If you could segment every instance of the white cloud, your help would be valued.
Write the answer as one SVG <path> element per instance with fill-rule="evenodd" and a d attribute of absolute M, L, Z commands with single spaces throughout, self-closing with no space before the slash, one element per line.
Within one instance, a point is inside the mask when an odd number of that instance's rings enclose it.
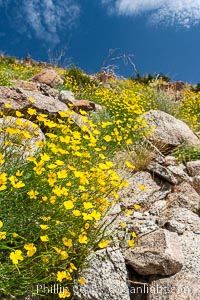
<path fill-rule="evenodd" d="M 162 23 L 166 25 L 180 25 L 186 27 L 190 27 L 194 25 L 198 25 L 200 22 L 200 0 L 102 0 L 102 4 L 107 5 L 110 11 L 114 12 L 120 15 L 139 15 L 143 14 L 148 13 L 148 17 L 151 23 Z"/>
<path fill-rule="evenodd" d="M 80 12 L 80 8 L 76 2 L 76 0 L 6 0 L 2 1 L 0 0 L 0 5 L 7 13 L 11 25 L 15 26 L 15 29 L 24 34 L 26 34 L 30 37 L 34 34 L 38 38 L 44 41 L 50 42 L 55 44 L 59 42 L 59 34 L 61 30 L 65 30 L 73 25 L 78 17 Z"/>

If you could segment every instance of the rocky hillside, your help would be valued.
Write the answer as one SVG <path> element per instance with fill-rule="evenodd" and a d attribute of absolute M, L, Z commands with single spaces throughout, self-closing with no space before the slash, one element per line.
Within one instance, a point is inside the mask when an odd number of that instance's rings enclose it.
<path fill-rule="evenodd" d="M 153 300 L 162 299 L 175 300 L 198 299 L 200 292 L 200 144 L 198 134 L 200 127 L 200 94 L 192 90 L 190 86 L 181 82 L 169 83 L 155 81 L 147 85 L 126 79 L 119 79 L 108 73 L 88 75 L 76 68 L 67 70 L 27 60 L 23 61 L 1 58 L 0 65 L 0 108 L 1 112 L 0 125 L 0 203 L 2 210 L 0 214 L 0 273 L 4 279 L 0 291 L 1 299 L 53 299 L 57 297 L 78 300 Z"/>

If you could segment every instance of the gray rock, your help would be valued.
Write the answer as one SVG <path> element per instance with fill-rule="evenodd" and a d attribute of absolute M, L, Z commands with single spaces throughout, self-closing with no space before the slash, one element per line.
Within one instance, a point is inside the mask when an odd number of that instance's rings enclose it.
<path fill-rule="evenodd" d="M 73 93 L 71 91 L 64 90 L 60 91 L 60 93 L 58 99 L 62 102 L 68 105 L 71 104 L 72 104 L 72 105 L 76 103 L 76 100 Z"/>
<path fill-rule="evenodd" d="M 159 229 L 158 225 L 154 222 L 157 221 L 152 217 L 148 217 L 150 218 L 136 219 L 132 220 L 131 225 L 132 231 L 133 231 L 138 235 L 151 233 L 152 232 Z"/>
<path fill-rule="evenodd" d="M 191 145 L 196 145 L 200 143 L 196 135 L 192 131 L 185 123 L 166 113 L 162 111 L 156 110 L 149 110 L 148 114 L 144 114 L 144 118 L 146 119 L 149 126 L 155 126 L 154 132 L 151 138 L 152 142 L 158 147 L 161 152 L 165 152 L 184 143 Z"/>
<path fill-rule="evenodd" d="M 33 91 L 34 90 L 38 90 L 38 88 L 37 83 L 33 82 L 26 81 L 22 80 L 11 80 L 13 86 L 17 88 L 21 88 L 25 90 L 29 90 Z"/>
<path fill-rule="evenodd" d="M 116 215 L 120 213 L 121 211 L 121 205 L 118 203 L 116 203 L 116 204 L 112 206 L 108 213 L 110 215 Z"/>
<path fill-rule="evenodd" d="M 54 98 L 58 97 L 59 93 L 60 92 L 56 89 L 54 88 L 50 88 L 49 87 L 48 92 L 49 95 L 54 97 Z"/>
<path fill-rule="evenodd" d="M 183 182 L 181 183 L 175 187 L 174 192 L 170 194 L 167 196 L 167 200 L 170 204 L 171 208 L 173 206 L 177 206 L 184 207 L 190 210 L 195 213 L 198 213 L 200 208 L 200 196 L 190 184 L 186 182 Z"/>
<path fill-rule="evenodd" d="M 132 208 L 135 203 L 138 204 L 142 205 L 142 208 L 145 209 L 149 208 L 156 201 L 164 199 L 171 191 L 171 185 L 168 183 L 161 180 L 155 176 L 152 176 L 149 172 L 141 171 L 143 172 L 138 172 L 132 176 L 128 178 L 124 177 L 129 184 L 129 186 L 121 191 L 119 191 L 119 194 L 122 200 L 122 204 L 126 207 L 128 208 Z"/>
<path fill-rule="evenodd" d="M 149 291 L 148 299 L 153 300 L 163 299 L 172 300 L 190 300 L 199 299 L 200 291 L 200 259 L 199 261 L 200 253 L 200 241 L 199 236 L 191 232 L 185 232 L 184 234 L 179 236 L 178 238 L 181 244 L 182 249 L 184 257 L 184 263 L 181 271 L 173 276 L 167 277 L 165 278 L 151 277 L 150 280 L 151 283 L 149 287 Z"/>
<path fill-rule="evenodd" d="M 181 246 L 178 241 L 178 236 L 176 233 L 167 231 L 167 230 L 160 229 L 153 232 L 143 236 L 138 239 L 138 245 L 133 249 L 129 248 L 125 253 L 125 258 L 128 264 L 130 264 L 137 273 L 143 275 L 159 274 L 160 275 L 169 275 L 174 274 L 180 271 L 182 267 L 183 263 L 183 257 L 181 249 Z"/>
<path fill-rule="evenodd" d="M 187 231 L 182 235 L 179 236 L 179 240 L 181 244 L 183 253 L 184 255 L 184 259 L 183 272 L 186 272 L 194 276 L 195 278 L 200 279 L 200 240 L 198 235 L 192 232 Z"/>
<path fill-rule="evenodd" d="M 171 156 L 169 155 L 165 157 L 164 165 L 167 166 L 175 166 L 177 164 L 176 159 L 174 156 Z"/>
<path fill-rule="evenodd" d="M 199 299 L 200 292 L 199 288 L 200 284 L 200 280 L 185 272 L 181 272 L 169 277 L 160 278 L 154 277 L 151 278 L 150 284 L 147 284 L 146 291 L 148 291 L 148 300 L 183 300 L 190 300 Z"/>
<path fill-rule="evenodd" d="M 164 214 L 160 216 L 160 220 L 158 220 L 158 222 L 160 225 L 161 226 L 165 224 L 167 222 L 177 222 L 181 224 L 181 227 L 183 223 L 184 224 L 187 231 L 192 231 L 199 230 L 200 228 L 200 219 L 198 215 L 189 210 L 185 208 L 180 207 L 176 206 L 178 207 L 173 207 L 163 213 Z"/>
<path fill-rule="evenodd" d="M 177 181 L 172 172 L 167 168 L 163 166 L 156 162 L 152 162 L 147 166 L 147 170 L 153 173 L 173 184 L 177 184 Z"/>
<path fill-rule="evenodd" d="M 20 110 L 18 111 L 24 112 L 30 107 L 34 108 L 39 112 L 45 113 L 48 114 L 56 113 L 59 111 L 64 111 L 68 110 L 68 108 L 65 104 L 51 96 L 47 96 L 43 95 L 40 91 L 34 90 L 25 90 L 21 88 L 0 87 L 0 106 L 1 110 L 6 111 L 5 104 L 6 103 L 11 103 L 11 109 L 9 110 L 15 112 L 15 110 Z M 32 102 L 28 99 L 32 98 Z"/>
<path fill-rule="evenodd" d="M 17 110 L 23 113 L 30 119 L 32 118 L 27 113 L 28 108 L 32 108 L 36 109 L 37 113 L 42 113 L 46 114 L 51 118 L 56 116 L 59 111 L 66 111 L 70 112 L 69 118 L 81 128 L 85 124 L 90 130 L 88 123 L 83 121 L 81 116 L 75 112 L 71 112 L 70 111 L 67 105 L 52 96 L 47 96 L 38 91 L 34 90 L 33 91 L 29 90 L 24 90 L 20 88 L 0 87 L 0 110 L 5 111 L 7 114 L 8 110 L 5 106 L 5 102 L 11 104 L 11 108 L 9 108 L 9 112 L 13 114 Z M 28 99 L 32 98 L 32 102 Z M 33 115 L 33 120 L 35 117 Z"/>
<path fill-rule="evenodd" d="M 191 161 L 186 163 L 186 166 L 188 174 L 193 177 L 196 176 L 200 176 L 200 160 L 195 160 L 197 161 Z"/>
<path fill-rule="evenodd" d="M 168 231 L 175 232 L 180 235 L 181 234 L 183 234 L 186 229 L 186 225 L 180 222 L 178 222 L 174 220 L 169 220 L 169 221 L 165 223 L 164 228 L 168 230 Z"/>
<path fill-rule="evenodd" d="M 154 160 L 156 162 L 160 164 L 164 164 L 165 162 L 165 157 L 161 155 L 157 155 Z M 157 150 L 158 151 L 160 152 L 155 146 L 154 146 Z"/>
<path fill-rule="evenodd" d="M 38 91 L 30 91 L 22 90 L 23 94 L 27 99 L 32 98 L 34 99 L 34 101 L 31 106 L 36 109 L 40 112 L 50 114 L 54 114 L 58 112 L 59 111 L 64 111 L 68 110 L 68 109 L 67 105 L 56 99 L 52 96 L 46 96 L 42 94 Z M 29 104 L 30 106 L 30 102 L 29 100 Z"/>
<path fill-rule="evenodd" d="M 74 287 L 74 299 L 79 300 L 122 300 L 130 300 L 128 287 L 127 280 L 127 272 L 124 258 L 122 254 L 119 249 L 113 249 L 109 247 L 106 249 L 100 250 L 89 256 L 87 260 L 88 264 L 87 268 L 83 270 L 81 276 L 86 279 L 86 284 L 82 285 L 78 285 Z"/>
<path fill-rule="evenodd" d="M 200 195 L 200 176 L 194 176 L 192 179 L 192 184 L 197 193 Z"/>
<path fill-rule="evenodd" d="M 154 203 L 153 204 L 150 208 L 150 211 L 149 212 L 153 215 L 158 215 L 167 209 L 168 205 L 167 201 L 165 200 L 160 200 L 158 201 L 157 201 Z"/>
<path fill-rule="evenodd" d="M 168 169 L 173 175 L 176 179 L 178 183 L 180 183 L 184 181 L 189 182 L 187 183 L 192 183 L 192 181 L 191 176 L 190 178 L 186 172 L 186 169 L 184 165 L 182 164 L 180 164 L 176 166 L 169 165 L 171 166 L 168 166 Z"/>

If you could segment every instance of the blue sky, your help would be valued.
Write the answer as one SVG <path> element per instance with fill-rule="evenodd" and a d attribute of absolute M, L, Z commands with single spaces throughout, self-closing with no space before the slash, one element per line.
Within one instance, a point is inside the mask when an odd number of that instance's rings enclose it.
<path fill-rule="evenodd" d="M 124 64 L 118 57 L 129 56 L 139 72 L 143 75 L 147 73 L 163 73 L 169 76 L 173 81 L 182 80 L 191 83 L 200 82 L 200 0 L 0 0 L 0 51 L 5 54 L 24 58 L 28 53 L 36 60 L 49 61 L 48 51 L 49 49 L 55 58 L 62 50 L 66 53 L 64 58 L 68 59 L 77 66 L 90 73 L 95 73 L 104 65 L 119 65 L 118 73 L 124 76 L 135 75 L 133 66 Z M 110 58 L 106 60 L 110 49 L 115 49 Z"/>

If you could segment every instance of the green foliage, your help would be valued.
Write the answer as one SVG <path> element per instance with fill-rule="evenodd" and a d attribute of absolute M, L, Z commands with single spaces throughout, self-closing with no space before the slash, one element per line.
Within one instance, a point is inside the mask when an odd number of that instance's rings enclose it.
<path fill-rule="evenodd" d="M 190 162 L 188 161 L 200 160 L 200 146 L 192 146 L 184 145 L 179 147 L 171 154 L 175 156 L 178 162 L 183 163 Z"/>
<path fill-rule="evenodd" d="M 197 93 L 200 92 L 200 83 L 198 83 L 193 87 L 191 88 L 192 90 L 193 91 Z"/>
<path fill-rule="evenodd" d="M 188 91 L 185 94 L 183 99 L 180 105 L 180 118 L 184 121 L 194 130 L 198 132 L 200 129 L 200 92 Z"/>
<path fill-rule="evenodd" d="M 68 117 L 74 112 L 59 112 L 60 118 L 54 121 L 49 119 L 43 114 L 37 114 L 37 120 L 40 126 L 46 126 L 46 142 L 39 142 L 40 153 L 30 156 L 24 160 L 21 166 L 17 163 L 9 164 L 10 156 L 9 148 L 20 143 L 20 138 L 23 137 L 22 143 L 27 145 L 33 137 L 28 134 L 26 121 L 24 124 L 18 117 L 15 123 L 9 123 L 9 117 L 5 117 L 3 130 L 6 134 L 0 154 L 0 248 L 0 274 L 3 279 L 0 289 L 0 293 L 4 295 L 21 296 L 26 296 L 28 287 L 32 287 L 32 292 L 37 293 L 37 284 L 44 284 L 51 286 L 58 284 L 65 289 L 69 299 L 72 295 L 72 287 L 78 280 L 79 274 L 87 255 L 99 248 L 104 248 L 113 241 L 102 230 L 103 219 L 117 198 L 117 190 L 125 184 L 113 169 L 113 163 L 109 161 L 106 152 L 112 137 L 108 136 L 101 140 L 98 136 L 99 132 L 90 120 L 88 126 L 94 129 L 92 134 L 86 125 L 82 125 L 82 130 L 78 131 L 71 126 L 72 122 Z M 33 133 L 37 136 L 35 132 L 37 125 L 35 124 L 32 129 Z M 32 114 L 36 110 L 30 109 L 28 113 Z M 58 297 L 63 298 L 62 292 Z"/>
<path fill-rule="evenodd" d="M 179 102 L 175 100 L 175 97 L 168 95 L 164 92 L 163 91 L 159 91 L 155 89 L 151 99 L 151 107 L 155 109 L 160 110 L 169 114 L 175 117 L 179 117 L 180 111 L 180 104 Z"/>
<path fill-rule="evenodd" d="M 139 73 L 141 72 L 137 72 L 136 75 L 136 77 L 131 77 L 132 80 L 140 83 L 146 84 L 146 85 L 156 80 L 161 80 L 167 82 L 169 82 L 171 79 L 167 76 L 161 73 L 159 74 L 153 74 L 153 75 L 149 73 L 143 76 Z"/>
<path fill-rule="evenodd" d="M 27 66 L 22 62 L 12 57 L 2 57 L 4 58 L 0 58 L 0 86 L 8 86 L 12 85 L 12 80 L 27 80 L 29 79 L 41 70 L 41 67 L 40 67 L 36 65 L 29 65 Z"/>
<path fill-rule="evenodd" d="M 78 89 L 83 89 L 95 83 L 95 81 L 90 79 L 90 77 L 79 68 L 78 68 L 74 66 L 74 67 L 68 69 L 65 74 L 66 82 L 66 87 L 68 87 L 68 81 L 69 83 L 69 89 L 72 85 L 74 87 L 78 86 L 80 88 Z"/>

